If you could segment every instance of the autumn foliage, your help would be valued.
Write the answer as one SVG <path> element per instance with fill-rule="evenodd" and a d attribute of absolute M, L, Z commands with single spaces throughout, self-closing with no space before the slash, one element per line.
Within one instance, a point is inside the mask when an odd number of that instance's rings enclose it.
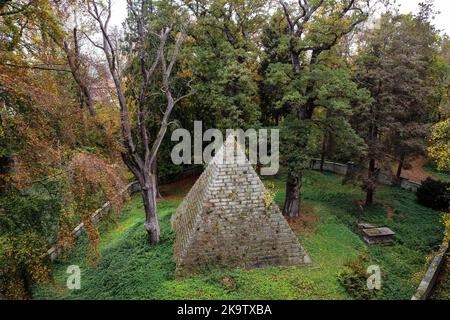
<path fill-rule="evenodd" d="M 111 201 L 113 208 L 118 210 L 125 199 L 117 195 L 125 187 L 124 170 L 120 157 L 120 147 L 117 141 L 118 113 L 112 101 L 108 104 L 102 101 L 97 104 L 98 114 L 96 118 L 91 117 L 80 99 L 79 91 L 70 73 L 66 69 L 65 55 L 53 41 L 51 36 L 64 34 L 48 1 L 35 1 L 22 11 L 18 10 L 28 3 L 18 1 L 13 4 L 18 12 L 13 19 L 11 15 L 0 16 L 0 37 L 2 41 L 0 48 L 0 164 L 0 298 L 22 299 L 31 297 L 31 286 L 49 280 L 51 267 L 46 251 L 55 243 L 66 248 L 70 246 L 71 230 L 81 222 L 85 223 L 87 233 L 92 245 L 92 259 L 96 257 L 98 238 L 97 227 L 90 221 L 90 214 L 107 201 Z M 13 7 L 1 5 L 0 15 Z"/>

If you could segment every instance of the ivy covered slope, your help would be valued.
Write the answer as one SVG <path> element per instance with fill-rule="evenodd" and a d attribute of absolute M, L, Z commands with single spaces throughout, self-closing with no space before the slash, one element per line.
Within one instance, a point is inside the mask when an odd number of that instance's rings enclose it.
<path fill-rule="evenodd" d="M 175 211 L 188 187 L 173 188 L 159 204 L 162 228 L 162 240 L 160 244 L 152 247 L 147 244 L 143 224 L 143 211 L 141 199 L 137 196 L 115 223 L 103 226 L 100 245 L 101 257 L 95 265 L 87 259 L 87 239 L 82 238 L 78 245 L 61 261 L 55 265 L 53 284 L 33 288 L 35 299 L 264 299 L 348 299 L 361 298 L 357 293 L 361 288 L 344 288 L 340 279 L 350 262 L 359 261 L 364 269 L 370 265 L 380 265 L 382 273 L 383 289 L 372 298 L 389 299 L 410 299 L 418 285 L 426 269 L 428 256 L 438 247 L 442 240 L 442 228 L 439 214 L 416 204 L 414 194 L 394 188 L 381 188 L 378 203 L 364 214 L 364 222 L 390 226 L 397 234 L 397 243 L 391 247 L 367 247 L 357 234 L 355 226 L 359 215 L 357 203 L 365 197 L 358 186 L 342 185 L 340 177 L 308 171 L 304 178 L 304 216 L 301 220 L 293 222 L 292 226 L 313 260 L 313 265 L 306 267 L 277 268 L 227 271 L 209 270 L 202 275 L 186 279 L 174 279 L 175 266 L 172 260 L 172 245 L 175 236 L 170 229 L 170 217 Z M 82 272 L 81 291 L 66 290 L 67 267 L 74 264 L 80 265 Z M 277 189 L 276 200 L 280 205 L 286 196 L 283 192 L 283 176 L 264 181 Z"/>

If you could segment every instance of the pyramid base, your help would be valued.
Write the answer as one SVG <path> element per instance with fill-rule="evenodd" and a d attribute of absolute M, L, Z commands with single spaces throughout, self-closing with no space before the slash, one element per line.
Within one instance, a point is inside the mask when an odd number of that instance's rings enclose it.
<path fill-rule="evenodd" d="M 277 267 L 290 267 L 307 266 L 313 263 L 307 254 L 302 255 L 304 256 L 287 258 L 264 258 L 254 262 L 230 261 L 231 260 L 223 261 L 213 261 L 201 263 L 197 261 L 196 263 L 188 264 L 179 264 L 176 268 L 176 277 L 181 278 L 210 273 L 212 271 L 220 271 L 244 269 L 244 270 L 263 269 Z"/>

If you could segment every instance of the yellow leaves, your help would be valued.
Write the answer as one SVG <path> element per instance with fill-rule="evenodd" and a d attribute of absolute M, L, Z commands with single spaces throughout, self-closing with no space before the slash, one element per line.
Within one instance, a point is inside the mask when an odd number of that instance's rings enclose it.
<path fill-rule="evenodd" d="M 65 249 L 70 248 L 73 242 L 72 235 L 72 231 L 75 226 L 82 221 L 86 232 L 90 241 L 89 258 L 94 263 L 99 256 L 98 247 L 99 237 L 99 233 L 96 227 L 92 222 L 91 217 L 92 213 L 101 206 L 104 202 L 109 201 L 113 211 L 117 212 L 121 209 L 123 204 L 128 198 L 120 195 L 120 192 L 126 187 L 121 170 L 121 167 L 107 162 L 97 155 L 83 152 L 74 153 L 70 162 L 67 167 L 67 173 L 65 178 L 67 191 L 66 206 L 61 218 L 58 240 L 58 245 Z"/>
<path fill-rule="evenodd" d="M 58 236 L 57 246 L 61 249 L 66 250 L 72 247 L 74 243 L 72 235 L 73 224 L 71 223 L 71 219 L 74 214 L 74 206 L 72 202 L 70 202 L 74 199 L 70 199 L 67 206 L 62 211 L 59 223 L 60 227 L 59 229 Z"/>
<path fill-rule="evenodd" d="M 442 171 L 446 171 L 450 170 L 450 118 L 433 126 L 430 142 L 431 146 L 429 148 L 429 156 L 436 162 L 438 169 Z"/>
<path fill-rule="evenodd" d="M 100 243 L 100 234 L 98 230 L 95 226 L 91 221 L 90 219 L 89 219 L 84 222 L 86 231 L 89 239 L 88 257 L 88 261 L 93 267 L 97 263 L 100 258 L 99 241 Z"/>
<path fill-rule="evenodd" d="M 264 204 L 266 209 L 269 209 L 272 205 L 274 201 L 276 194 L 275 185 L 272 183 L 268 183 L 266 186 L 266 188 L 263 194 L 263 198 Z"/>
<path fill-rule="evenodd" d="M 446 171 L 450 170 L 450 119 L 447 119 L 433 126 L 432 131 L 431 137 L 430 141 L 431 145 L 429 148 L 429 155 L 436 163 L 439 170 Z M 446 239 L 450 241 L 450 212 L 445 212 L 442 219 L 444 225 L 445 231 L 445 235 Z"/>
<path fill-rule="evenodd" d="M 0 238 L 0 251 L 2 254 L 0 257 L 0 262 L 2 266 L 2 278 L 0 282 L 0 291 L 8 299 L 29 299 L 28 291 L 24 282 L 24 272 L 29 278 L 29 284 L 40 284 L 49 280 L 50 276 L 50 269 L 47 263 L 45 252 L 45 245 L 36 233 L 28 232 L 19 236 L 4 236 Z"/>
<path fill-rule="evenodd" d="M 189 68 L 185 68 L 183 69 L 177 73 L 178 76 L 182 78 L 191 78 L 193 73 L 192 72 Z"/>
<path fill-rule="evenodd" d="M 259 72 L 258 73 L 256 68 L 252 68 L 251 75 L 253 80 L 257 82 L 260 82 L 264 80 L 264 78 Z"/>
<path fill-rule="evenodd" d="M 192 44 L 196 42 L 194 37 L 193 37 L 189 35 L 185 37 L 185 43 Z"/>
<path fill-rule="evenodd" d="M 444 213 L 442 218 L 445 232 L 445 239 L 448 241 L 450 241 L 450 213 Z"/>

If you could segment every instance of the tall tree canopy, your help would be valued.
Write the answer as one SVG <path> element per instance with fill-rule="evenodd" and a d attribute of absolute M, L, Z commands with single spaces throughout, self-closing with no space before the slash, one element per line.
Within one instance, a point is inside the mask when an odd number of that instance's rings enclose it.
<path fill-rule="evenodd" d="M 359 109 L 354 118 L 354 126 L 358 132 L 365 140 L 369 148 L 368 159 L 368 177 L 365 182 L 365 188 L 367 192 L 366 205 L 372 205 L 377 178 L 377 161 L 379 167 L 390 156 L 398 161 L 397 180 L 401 177 L 401 171 L 408 157 L 419 154 L 424 154 L 426 149 L 426 140 L 429 130 L 430 116 L 437 107 L 432 101 L 436 81 L 434 72 L 434 67 L 437 61 L 437 34 L 429 22 L 420 15 L 416 17 L 409 15 L 393 15 L 389 13 L 382 17 L 379 26 L 367 32 L 359 51 L 357 62 L 358 69 L 355 76 L 360 86 L 370 91 L 373 101 L 368 108 Z"/>
<path fill-rule="evenodd" d="M 350 106 L 349 102 L 352 89 L 356 94 L 352 97 L 358 100 L 362 93 L 356 93 L 357 87 L 351 84 L 351 79 L 340 70 L 327 67 L 326 59 L 332 50 L 337 47 L 340 41 L 352 32 L 359 25 L 367 19 L 370 1 L 307 1 L 291 2 L 279 1 L 279 9 L 272 20 L 272 26 L 266 29 L 266 36 L 270 35 L 270 42 L 266 40 L 267 50 L 271 58 L 275 60 L 273 64 L 266 67 L 267 78 L 265 84 L 269 87 L 279 85 L 284 89 L 274 97 L 280 99 L 275 103 L 276 109 L 286 110 L 286 119 L 283 125 L 283 134 L 282 153 L 288 172 L 285 203 L 283 213 L 290 217 L 297 217 L 300 213 L 300 195 L 302 175 L 302 171 L 309 166 L 310 156 L 309 149 L 311 130 L 315 124 L 314 115 L 318 108 L 333 109 L 346 113 Z M 335 85 L 336 81 L 342 83 L 341 87 Z M 282 60 L 289 56 L 289 61 Z"/>

